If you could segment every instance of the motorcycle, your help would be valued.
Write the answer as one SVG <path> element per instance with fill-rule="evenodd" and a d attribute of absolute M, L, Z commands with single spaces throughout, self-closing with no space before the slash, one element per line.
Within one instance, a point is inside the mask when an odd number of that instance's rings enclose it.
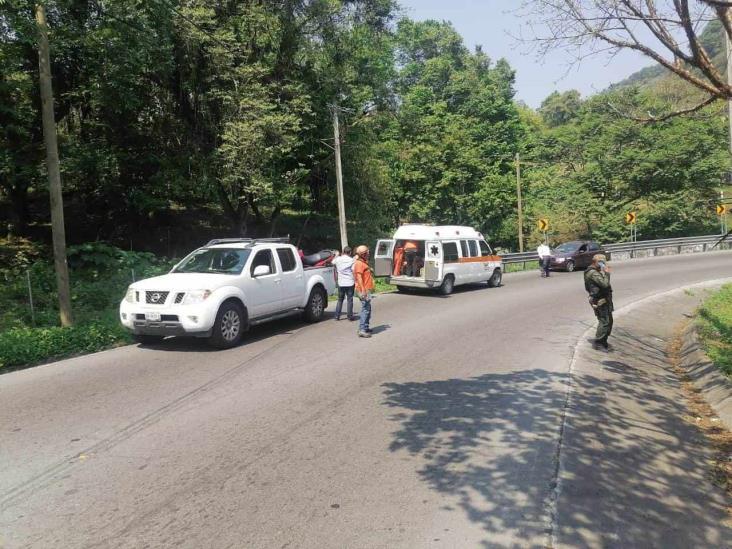
<path fill-rule="evenodd" d="M 300 255 L 302 262 L 305 267 L 323 267 L 329 265 L 336 256 L 335 252 L 331 250 L 322 250 L 316 253 L 308 255 L 305 255 L 303 251 L 299 250 Z"/>

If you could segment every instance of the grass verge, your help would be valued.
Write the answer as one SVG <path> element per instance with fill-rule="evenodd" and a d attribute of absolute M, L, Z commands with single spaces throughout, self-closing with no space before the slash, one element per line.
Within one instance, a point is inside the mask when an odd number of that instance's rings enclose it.
<path fill-rule="evenodd" d="M 120 324 L 115 313 L 96 322 L 76 325 L 69 327 L 48 327 L 38 328 L 18 327 L 0 333 L 0 374 L 50 361 L 87 353 L 95 352 L 130 342 L 130 335 Z"/>
<path fill-rule="evenodd" d="M 717 292 L 705 300 L 700 309 L 697 319 L 698 332 L 706 353 L 725 375 L 732 377 L 732 283 L 724 286 Z"/>

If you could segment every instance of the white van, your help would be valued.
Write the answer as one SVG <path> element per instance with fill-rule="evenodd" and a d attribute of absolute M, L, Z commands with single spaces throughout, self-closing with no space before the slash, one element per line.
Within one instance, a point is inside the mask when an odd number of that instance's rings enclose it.
<path fill-rule="evenodd" d="M 493 287 L 501 286 L 503 266 L 501 257 L 494 254 L 482 234 L 470 227 L 458 226 L 438 226 L 412 224 L 399 227 L 392 239 L 378 240 L 374 256 L 376 277 L 386 277 L 388 282 L 396 285 L 398 289 L 417 288 L 438 289 L 444 295 L 450 294 L 456 285 L 484 282 Z"/>

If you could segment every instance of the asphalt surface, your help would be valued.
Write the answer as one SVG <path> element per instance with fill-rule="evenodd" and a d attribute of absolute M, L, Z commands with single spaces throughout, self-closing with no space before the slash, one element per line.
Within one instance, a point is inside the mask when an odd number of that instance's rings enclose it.
<path fill-rule="evenodd" d="M 328 321 L 312 326 L 293 320 L 259 327 L 240 348 L 214 352 L 198 341 L 173 340 L 156 347 L 130 346 L 0 376 L 0 547 L 516 547 L 544 547 L 550 542 L 557 514 L 571 494 L 557 494 L 558 455 L 565 416 L 570 367 L 577 343 L 594 320 L 584 292 L 581 273 L 558 273 L 543 281 L 536 272 L 505 276 L 503 288 L 471 287 L 450 296 L 388 294 L 374 299 L 373 339 L 357 339 L 355 323 Z M 719 252 L 617 263 L 613 279 L 616 308 L 680 286 L 732 276 L 732 252 Z"/>

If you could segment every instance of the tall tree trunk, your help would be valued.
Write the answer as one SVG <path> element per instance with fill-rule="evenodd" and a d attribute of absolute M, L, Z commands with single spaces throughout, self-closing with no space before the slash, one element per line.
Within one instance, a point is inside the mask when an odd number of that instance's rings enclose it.
<path fill-rule="evenodd" d="M 49 184 L 51 209 L 53 246 L 61 324 L 66 327 L 72 325 L 72 314 L 66 248 L 64 216 L 57 139 L 51 78 L 50 58 L 45 7 L 39 2 L 35 7 L 35 13 L 39 34 L 38 38 L 39 54 L 39 68 L 43 126 Z"/>

